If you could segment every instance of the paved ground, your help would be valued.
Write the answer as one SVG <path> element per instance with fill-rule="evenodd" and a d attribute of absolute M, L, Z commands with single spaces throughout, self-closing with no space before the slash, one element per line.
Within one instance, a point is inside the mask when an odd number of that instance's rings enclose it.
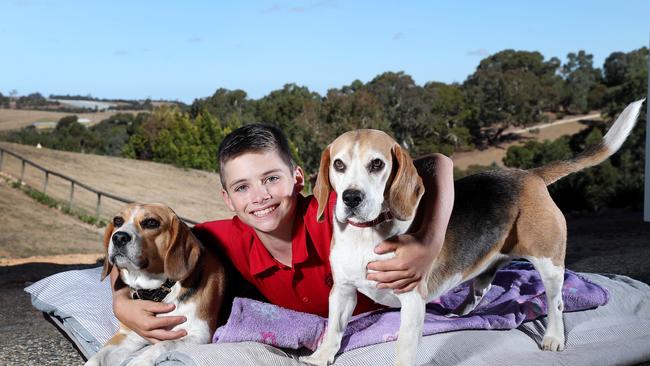
<path fill-rule="evenodd" d="M 27 295 L 22 289 L 31 283 L 46 276 L 61 271 L 89 267 L 95 265 L 69 265 L 28 263 L 14 266 L 0 266 L 0 365 L 12 366 L 25 365 L 82 365 L 83 361 L 66 339 L 33 308 Z M 567 251 L 567 267 L 576 271 L 617 273 L 627 275 L 650 284 L 650 223 L 643 223 L 641 213 L 618 213 L 599 217 L 568 218 L 569 232 L 569 241 Z"/>
<path fill-rule="evenodd" d="M 84 363 L 82 358 L 73 347 L 71 343 L 52 325 L 44 319 L 42 313 L 33 308 L 28 294 L 22 289 L 37 280 L 51 274 L 67 270 L 86 268 L 92 265 L 66 265 L 30 263 L 11 267 L 0 267 L 0 365 L 7 366 L 21 366 L 32 365 L 37 366 L 71 365 L 80 366 Z"/>

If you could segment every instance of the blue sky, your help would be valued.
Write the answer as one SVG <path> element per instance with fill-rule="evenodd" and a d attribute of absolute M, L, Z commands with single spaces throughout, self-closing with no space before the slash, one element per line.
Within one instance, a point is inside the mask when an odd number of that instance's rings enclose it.
<path fill-rule="evenodd" d="M 103 98 L 160 98 L 190 102 L 195 98 L 209 96 L 218 88 L 243 89 L 251 98 L 259 98 L 289 82 L 293 82 L 323 94 L 329 89 L 346 85 L 357 79 L 367 82 L 384 71 L 405 71 L 420 85 L 430 81 L 461 82 L 473 72 L 482 58 L 504 49 L 539 51 L 548 59 L 554 55 L 564 61 L 568 53 L 583 49 L 594 55 L 594 65 L 600 67 L 612 51 L 628 51 L 648 45 L 650 38 L 650 0 L 605 1 L 570 0 L 558 1 L 335 1 L 66 1 L 0 0 L 0 92 L 6 94 L 15 89 L 21 95 L 37 91 L 45 94 L 89 94 Z"/>

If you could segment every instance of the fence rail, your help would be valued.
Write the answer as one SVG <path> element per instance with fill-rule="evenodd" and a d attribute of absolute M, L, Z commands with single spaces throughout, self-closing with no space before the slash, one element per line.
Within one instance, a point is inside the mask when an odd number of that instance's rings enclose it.
<path fill-rule="evenodd" d="M 70 183 L 69 207 L 72 209 L 74 201 L 74 194 L 76 186 L 80 187 L 95 194 L 97 196 L 95 216 L 98 222 L 100 218 L 101 197 L 106 197 L 114 200 L 120 202 L 127 204 L 135 202 L 135 200 L 99 190 L 65 175 L 48 169 L 3 147 L 0 147 L 0 172 L 3 171 L 3 163 L 4 165 L 5 154 L 11 155 L 21 161 L 21 171 L 19 180 L 22 185 L 24 182 L 25 169 L 28 164 L 45 173 L 42 193 L 47 194 L 47 189 L 50 175 L 58 177 Z M 196 225 L 198 222 L 181 216 L 180 219 L 189 224 Z"/>

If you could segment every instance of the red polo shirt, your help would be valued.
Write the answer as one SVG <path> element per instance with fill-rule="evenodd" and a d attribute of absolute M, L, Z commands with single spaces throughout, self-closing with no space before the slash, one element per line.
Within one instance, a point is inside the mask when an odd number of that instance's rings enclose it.
<path fill-rule="evenodd" d="M 206 246 L 219 245 L 226 253 L 234 265 L 245 278 L 259 289 L 262 294 L 271 302 L 282 307 L 328 317 L 328 299 L 332 284 L 332 277 L 329 261 L 330 247 L 332 236 L 332 211 L 335 195 L 331 196 L 323 222 L 316 222 L 317 202 L 313 196 L 305 197 L 298 195 L 296 215 L 294 223 L 292 245 L 292 266 L 288 267 L 277 261 L 268 251 L 259 239 L 253 229 L 245 224 L 236 216 L 229 220 L 206 222 L 195 226 L 194 231 Z M 377 309 L 383 307 L 359 293 L 355 314 Z"/>

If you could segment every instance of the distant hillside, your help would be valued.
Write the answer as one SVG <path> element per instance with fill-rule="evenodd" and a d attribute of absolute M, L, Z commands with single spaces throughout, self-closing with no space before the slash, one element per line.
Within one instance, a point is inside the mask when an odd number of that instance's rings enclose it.
<path fill-rule="evenodd" d="M 65 116 L 76 115 L 81 119 L 81 118 L 90 120 L 90 124 L 97 123 L 117 113 L 127 113 L 130 111 L 112 111 L 92 113 L 51 112 L 47 111 L 13 109 L 0 108 L 0 131 L 15 130 L 28 126 L 36 122 L 57 122 Z"/>
<path fill-rule="evenodd" d="M 232 216 L 222 201 L 218 174 L 195 170 L 186 170 L 164 164 L 105 156 L 65 152 L 10 143 L 0 142 L 0 146 L 10 150 L 47 168 L 61 173 L 103 191 L 141 202 L 161 202 L 169 205 L 181 216 L 198 221 L 228 218 Z M 70 185 L 58 177 L 50 177 L 47 194 L 67 202 L 69 195 Z M 96 195 L 78 187 L 75 190 L 74 202 L 91 213 L 95 213 Z M 38 189 L 42 189 L 44 177 L 43 173 L 28 165 L 25 174 L 25 180 L 29 185 Z M 16 177 L 20 175 L 20 162 L 13 157 L 5 156 L 3 170 Z M 111 217 L 122 204 L 103 197 L 102 202 L 102 217 Z"/>
<path fill-rule="evenodd" d="M 484 150 L 478 150 L 467 152 L 458 152 L 452 155 L 452 159 L 455 167 L 463 170 L 472 165 L 479 165 L 488 166 L 494 163 L 500 166 L 504 166 L 502 160 L 510 146 L 518 144 L 522 144 L 531 139 L 540 141 L 549 140 L 554 140 L 565 135 L 572 135 L 588 127 L 587 121 L 601 120 L 600 113 L 595 112 L 590 114 L 582 116 L 574 116 L 556 121 L 550 124 L 542 124 L 538 126 L 533 126 L 525 130 L 511 131 L 517 133 L 523 137 L 520 141 L 504 143 L 499 147 L 490 147 Z"/>

